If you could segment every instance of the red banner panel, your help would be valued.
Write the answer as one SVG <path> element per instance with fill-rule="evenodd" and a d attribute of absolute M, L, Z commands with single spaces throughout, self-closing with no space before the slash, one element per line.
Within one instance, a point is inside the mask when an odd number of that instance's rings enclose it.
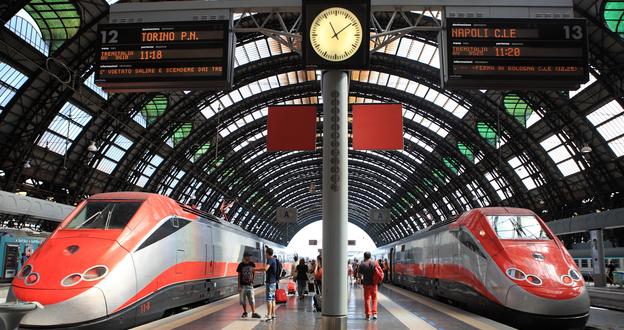
<path fill-rule="evenodd" d="M 403 133 L 403 117 L 401 104 L 356 104 L 352 105 L 353 121 L 352 125 L 353 133 L 353 148 L 356 150 L 402 150 L 404 146 Z"/>
<path fill-rule="evenodd" d="M 272 106 L 268 108 L 268 126 L 267 147 L 268 151 L 288 151 L 315 150 L 316 144 L 316 122 L 317 106 Z"/>

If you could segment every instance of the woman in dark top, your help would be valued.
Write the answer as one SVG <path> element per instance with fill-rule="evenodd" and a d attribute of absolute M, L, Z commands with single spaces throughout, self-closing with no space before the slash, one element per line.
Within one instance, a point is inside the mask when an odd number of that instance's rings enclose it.
<path fill-rule="evenodd" d="M 299 265 L 297 265 L 296 270 L 297 275 L 296 278 L 297 285 L 297 289 L 299 293 L 299 299 L 302 300 L 304 299 L 305 289 L 307 284 L 308 278 L 307 274 L 308 274 L 309 269 L 307 265 L 306 266 L 305 261 L 304 259 L 300 259 L 299 261 Z"/>

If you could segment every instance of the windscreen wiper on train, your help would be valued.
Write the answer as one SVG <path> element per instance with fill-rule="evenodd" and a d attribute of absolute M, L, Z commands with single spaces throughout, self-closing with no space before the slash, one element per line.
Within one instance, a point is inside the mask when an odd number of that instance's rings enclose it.
<path fill-rule="evenodd" d="M 82 227 L 86 224 L 88 223 L 99 216 L 102 212 L 103 211 L 98 211 L 86 220 L 83 223 L 76 227 L 76 229 L 80 229 Z"/>

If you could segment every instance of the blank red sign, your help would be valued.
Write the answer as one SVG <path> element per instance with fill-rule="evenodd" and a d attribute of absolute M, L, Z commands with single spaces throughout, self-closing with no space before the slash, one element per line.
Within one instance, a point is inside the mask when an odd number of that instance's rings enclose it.
<path fill-rule="evenodd" d="M 267 147 L 268 151 L 287 151 L 310 150 L 315 150 L 316 144 L 316 122 L 317 106 L 272 106 L 268 108 L 268 126 Z"/>
<path fill-rule="evenodd" d="M 358 105 L 352 105 L 353 121 L 352 127 L 353 131 L 353 148 L 356 150 L 402 150 L 404 146 L 403 135 L 403 121 L 402 106 L 399 104 L 360 104 Z"/>

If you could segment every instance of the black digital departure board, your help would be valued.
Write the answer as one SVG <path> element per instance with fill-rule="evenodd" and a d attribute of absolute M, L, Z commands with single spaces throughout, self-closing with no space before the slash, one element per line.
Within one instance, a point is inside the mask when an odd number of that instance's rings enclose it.
<path fill-rule="evenodd" d="M 98 33 L 99 39 L 96 56 L 95 83 L 107 91 L 120 92 L 141 91 L 182 90 L 200 89 L 205 90 L 223 90 L 231 88 L 233 77 L 234 39 L 228 20 L 198 21 L 116 24 L 100 24 Z"/>
<path fill-rule="evenodd" d="M 554 90 L 577 89 L 580 84 L 588 81 L 588 47 L 586 21 L 582 19 L 509 19 L 487 18 L 447 18 L 443 42 L 445 48 L 443 52 L 443 72 L 444 86 L 451 89 L 467 88 L 486 89 L 550 89 Z"/>

